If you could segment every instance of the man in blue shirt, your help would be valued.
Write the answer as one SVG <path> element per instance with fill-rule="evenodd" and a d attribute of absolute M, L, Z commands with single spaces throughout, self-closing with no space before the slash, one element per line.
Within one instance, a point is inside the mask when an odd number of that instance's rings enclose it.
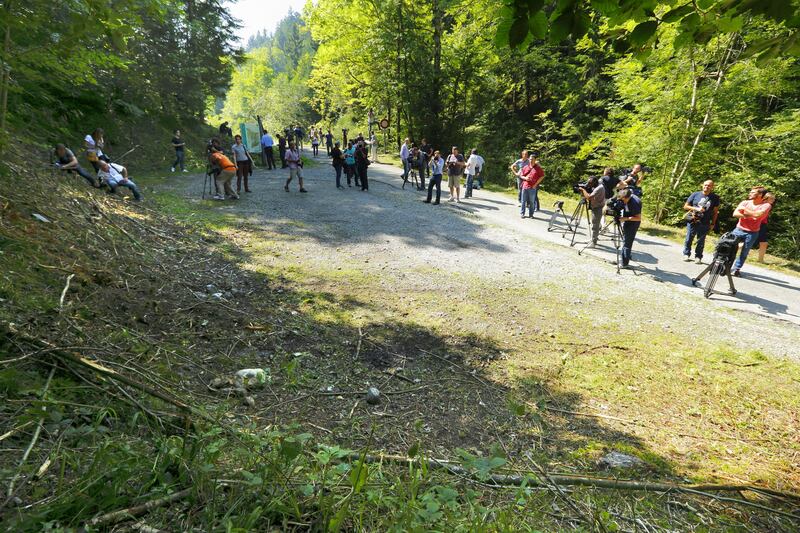
<path fill-rule="evenodd" d="M 705 240 L 708 233 L 716 224 L 721 199 L 713 191 L 715 183 L 711 180 L 706 180 L 702 186 L 702 191 L 693 192 L 687 199 L 683 207 L 686 212 L 687 229 L 683 252 L 685 261 L 690 261 L 692 242 L 696 236 L 695 257 L 698 264 L 702 263 Z"/>
<path fill-rule="evenodd" d="M 274 156 L 273 149 L 274 143 L 273 139 L 265 129 L 264 134 L 261 138 L 261 145 L 265 155 L 268 169 L 271 170 L 275 168 Z"/>
<path fill-rule="evenodd" d="M 629 263 L 632 255 L 632 247 L 637 233 L 641 223 L 641 217 L 642 205 L 641 200 L 637 196 L 633 194 L 632 189 L 628 188 L 618 191 L 618 197 L 625 205 L 620 222 L 622 222 L 623 242 L 621 257 L 622 263 L 621 268 L 626 269 L 630 269 Z"/>

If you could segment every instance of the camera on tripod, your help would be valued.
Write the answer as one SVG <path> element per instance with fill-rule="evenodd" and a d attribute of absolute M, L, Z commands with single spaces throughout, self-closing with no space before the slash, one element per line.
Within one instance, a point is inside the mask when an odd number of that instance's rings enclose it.
<path fill-rule="evenodd" d="M 575 194 L 580 194 L 582 189 L 588 193 L 592 192 L 591 185 L 590 187 L 589 182 L 592 178 L 591 177 L 585 182 L 577 183 L 572 186 L 572 189 Z"/>
<path fill-rule="evenodd" d="M 615 219 L 619 219 L 622 217 L 625 206 L 624 201 L 620 199 L 615 197 L 607 200 L 605 206 L 604 210 L 605 214 L 611 216 Z"/>

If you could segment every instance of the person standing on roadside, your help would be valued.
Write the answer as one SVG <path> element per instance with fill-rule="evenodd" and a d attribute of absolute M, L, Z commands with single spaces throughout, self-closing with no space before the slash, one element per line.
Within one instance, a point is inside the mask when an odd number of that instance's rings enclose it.
<path fill-rule="evenodd" d="M 687 199 L 683 207 L 687 212 L 687 221 L 683 252 L 685 262 L 691 261 L 691 250 L 693 241 L 696 237 L 695 254 L 695 259 L 698 264 L 702 263 L 705 241 L 708 233 L 716 224 L 721 199 L 713 191 L 715 185 L 712 180 L 706 180 L 702 185 L 702 190 L 692 193 Z"/>
<path fill-rule="evenodd" d="M 266 161 L 268 170 L 272 170 L 276 167 L 274 159 L 274 154 L 273 150 L 274 142 L 273 138 L 269 134 L 265 129 L 264 134 L 261 138 L 261 145 Z M 280 139 L 280 136 L 277 137 Z"/>
<path fill-rule="evenodd" d="M 460 203 L 460 179 L 466 165 L 463 155 L 460 154 L 457 147 L 453 146 L 451 152 L 446 161 L 448 177 L 448 185 L 450 192 L 449 202 Z"/>
<path fill-rule="evenodd" d="M 590 247 L 593 247 L 597 245 L 603 217 L 603 210 L 606 198 L 605 188 L 597 176 L 591 176 L 588 180 L 585 188 L 581 187 L 580 192 L 588 203 L 589 210 L 591 211 L 592 217 L 591 223 L 592 227 L 592 235 Z"/>
<path fill-rule="evenodd" d="M 528 150 L 522 150 L 520 159 L 511 164 L 509 168 L 516 177 L 516 182 L 518 190 L 518 201 L 521 207 L 522 201 L 522 183 L 521 174 L 525 167 L 529 166 L 530 162 Z"/>
<path fill-rule="evenodd" d="M 181 132 L 177 128 L 174 132 L 174 136 L 171 143 L 174 149 L 176 158 L 171 167 L 171 172 L 175 172 L 177 166 L 183 172 L 188 172 L 185 168 L 184 159 L 185 161 L 185 141 L 181 137 Z"/>
<path fill-rule="evenodd" d="M 287 193 L 290 191 L 289 186 L 290 182 L 296 177 L 298 178 L 299 188 L 299 192 L 304 193 L 308 192 L 304 187 L 302 169 L 302 162 L 299 150 L 296 149 L 294 143 L 289 143 L 289 146 L 285 154 L 286 161 L 289 169 L 289 176 L 285 183 L 284 189 Z"/>
<path fill-rule="evenodd" d="M 765 201 L 766 188 L 759 186 L 751 188 L 747 200 L 741 202 L 733 212 L 733 217 L 740 219 L 732 234 L 745 239 L 739 256 L 734 263 L 731 273 L 733 276 L 740 277 L 740 271 L 746 260 L 750 250 L 757 240 L 762 223 L 768 217 L 772 204 Z"/>
<path fill-rule="evenodd" d="M 477 149 L 473 148 L 469 157 L 466 163 L 466 185 L 465 198 L 471 198 L 474 184 L 474 180 L 483 165 L 483 158 L 477 154 Z"/>
<path fill-rule="evenodd" d="M 340 148 L 340 143 L 337 141 L 332 149 L 330 150 L 330 154 L 332 158 L 332 165 L 335 171 L 336 181 L 336 185 L 337 189 L 341 189 L 345 188 L 341 184 L 341 178 L 342 168 L 345 161 L 344 156 Z"/>
<path fill-rule="evenodd" d="M 765 262 L 765 255 L 768 244 L 768 221 L 769 215 L 774 209 L 774 204 L 777 197 L 772 193 L 767 193 L 764 197 L 765 202 L 769 203 L 772 207 L 770 211 L 763 221 L 759 230 L 759 235 L 756 242 L 759 246 L 758 251 L 758 262 L 763 263 Z"/>
<path fill-rule="evenodd" d="M 318 152 L 320 141 L 319 137 L 316 131 L 312 128 L 310 135 L 310 140 L 312 148 L 313 157 L 318 157 Z"/>
<path fill-rule="evenodd" d="M 330 130 L 327 130 L 327 132 L 324 137 L 325 138 L 325 142 L 327 154 L 330 158 L 332 155 L 332 149 L 334 145 L 333 140 L 333 136 Z"/>
<path fill-rule="evenodd" d="M 424 155 L 424 161 L 425 173 L 426 173 L 425 177 L 428 178 L 430 177 L 430 168 L 429 163 L 433 155 L 433 149 L 431 144 L 429 144 L 425 138 L 422 138 L 420 146 L 420 150 Z M 424 184 L 420 189 L 425 189 Z"/>
<path fill-rule="evenodd" d="M 540 207 L 538 193 L 545 175 L 544 171 L 539 164 L 538 154 L 534 153 L 530 155 L 529 162 L 534 178 L 533 206 L 534 212 L 540 212 Z"/>
<path fill-rule="evenodd" d="M 355 148 L 352 141 L 349 141 L 346 148 L 343 153 L 345 160 L 344 166 L 345 170 L 348 187 L 351 187 L 351 178 L 355 178 L 355 185 L 359 187 L 359 182 L 355 170 Z"/>
<path fill-rule="evenodd" d="M 367 151 L 363 141 L 359 141 L 355 153 L 355 158 L 358 177 L 361 185 L 361 191 L 368 191 L 368 184 L 367 169 L 370 163 Z"/>
<path fill-rule="evenodd" d="M 400 148 L 399 156 L 403 165 L 403 172 L 401 176 L 404 182 L 407 180 L 410 169 L 410 160 L 409 162 L 410 154 L 410 138 L 405 138 Z"/>
<path fill-rule="evenodd" d="M 432 193 L 434 186 L 436 189 L 436 200 L 432 205 L 439 205 L 440 203 L 442 177 L 444 169 L 445 162 L 438 150 L 434 152 L 429 164 L 431 175 L 427 190 L 427 198 L 423 203 L 431 203 L 432 197 Z"/>
<path fill-rule="evenodd" d="M 237 184 L 236 190 L 237 194 L 241 193 L 242 181 L 244 182 L 244 186 L 245 192 L 252 192 L 249 188 L 249 183 L 248 179 L 252 174 L 253 163 L 252 158 L 247 148 L 242 142 L 242 136 L 237 134 L 234 138 L 234 143 L 231 148 L 234 160 L 236 166 Z"/>
<path fill-rule="evenodd" d="M 296 146 L 298 151 L 302 151 L 303 147 L 303 138 L 304 134 L 303 130 L 299 124 L 297 124 L 294 129 L 294 133 Z"/>
<path fill-rule="evenodd" d="M 285 157 L 287 142 L 286 138 L 278 134 L 277 136 L 278 140 L 279 152 L 279 157 L 282 163 L 282 168 L 287 168 L 287 165 Z"/>

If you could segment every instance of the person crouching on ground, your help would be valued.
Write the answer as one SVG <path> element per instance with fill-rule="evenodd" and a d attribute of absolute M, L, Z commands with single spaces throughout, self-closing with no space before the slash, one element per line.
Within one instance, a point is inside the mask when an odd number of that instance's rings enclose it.
<path fill-rule="evenodd" d="M 237 170 L 236 165 L 227 157 L 223 154 L 221 150 L 213 145 L 208 148 L 209 152 L 209 161 L 212 167 L 219 170 L 215 178 L 215 187 L 216 193 L 212 198 L 215 200 L 224 200 L 226 196 L 232 199 L 239 199 L 239 197 L 233 190 L 231 186 L 231 182 Z"/>
<path fill-rule="evenodd" d="M 236 169 L 237 183 L 236 190 L 237 194 L 241 193 L 242 181 L 244 181 L 244 186 L 245 192 L 250 192 L 248 177 L 252 175 L 253 161 L 251 156 L 247 148 L 242 142 L 242 136 L 237 134 L 234 138 L 235 142 L 231 148 L 234 156 Z"/>
<path fill-rule="evenodd" d="M 99 168 L 98 175 L 109 188 L 111 194 L 116 193 L 116 189 L 120 186 L 125 187 L 131 190 L 137 202 L 142 200 L 142 196 L 136 184 L 128 178 L 127 169 L 120 165 L 112 164 L 99 159 L 98 164 Z"/>
<path fill-rule="evenodd" d="M 96 188 L 100 187 L 98 180 L 80 166 L 76 157 L 72 151 L 67 148 L 64 144 L 59 143 L 55 147 L 54 153 L 56 160 L 55 166 L 60 170 L 71 174 L 76 173 L 88 181 L 91 186 Z"/>
<path fill-rule="evenodd" d="M 286 192 L 290 192 L 289 185 L 290 183 L 296 176 L 299 184 L 299 192 L 304 193 L 308 192 L 303 185 L 302 162 L 299 150 L 295 148 L 295 144 L 290 142 L 285 155 L 285 159 L 289 168 L 289 176 L 285 183 L 284 189 Z"/>

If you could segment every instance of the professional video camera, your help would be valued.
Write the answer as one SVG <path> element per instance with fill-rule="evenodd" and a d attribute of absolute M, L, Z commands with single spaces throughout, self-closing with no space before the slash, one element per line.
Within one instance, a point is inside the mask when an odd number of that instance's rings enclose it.
<path fill-rule="evenodd" d="M 599 176 L 591 176 L 584 182 L 580 182 L 573 185 L 572 187 L 573 193 L 580 194 L 581 190 L 591 193 L 593 189 L 593 186 L 589 183 L 595 181 L 595 188 L 599 182 L 600 178 Z"/>
<path fill-rule="evenodd" d="M 616 198 L 611 198 L 606 201 L 604 212 L 608 215 L 613 216 L 613 218 L 618 219 L 622 217 L 625 206 L 624 201 L 620 199 L 615 197 Z"/>

